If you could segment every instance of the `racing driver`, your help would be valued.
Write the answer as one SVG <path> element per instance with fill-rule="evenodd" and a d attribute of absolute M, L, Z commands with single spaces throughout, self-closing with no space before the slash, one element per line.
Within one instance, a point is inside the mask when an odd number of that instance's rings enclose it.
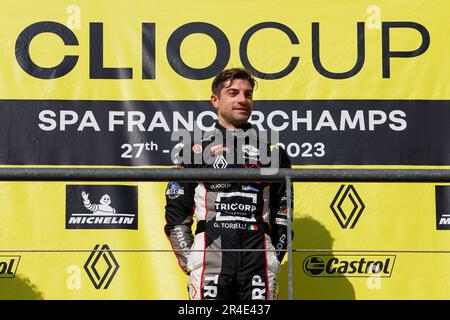
<path fill-rule="evenodd" d="M 189 275 L 188 286 L 189 298 L 193 300 L 213 299 L 218 300 L 269 300 L 276 299 L 278 294 L 277 274 L 287 246 L 287 199 L 285 183 L 247 182 L 222 182 L 218 183 L 198 182 L 169 182 L 166 190 L 165 231 L 183 271 Z M 261 138 L 248 121 L 253 107 L 253 92 L 255 85 L 255 79 L 247 70 L 239 68 L 222 70 L 213 80 L 211 101 L 217 112 L 218 119 L 214 130 L 204 136 L 203 140 L 192 143 L 179 154 L 185 156 L 174 166 L 186 168 L 263 168 L 267 167 L 290 168 L 290 161 L 285 151 Z M 191 229 L 195 215 L 197 222 L 194 238 Z M 269 154 L 271 161 L 263 161 L 263 149 Z M 202 155 L 202 161 L 195 161 L 195 155 Z"/>

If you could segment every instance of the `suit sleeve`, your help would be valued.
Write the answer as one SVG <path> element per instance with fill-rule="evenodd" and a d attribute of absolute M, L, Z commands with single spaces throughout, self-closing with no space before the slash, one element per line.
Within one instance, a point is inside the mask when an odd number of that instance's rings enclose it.
<path fill-rule="evenodd" d="M 192 229 L 194 209 L 194 194 L 196 183 L 188 182 L 169 182 L 166 189 L 166 197 L 165 216 L 166 224 L 164 230 L 171 244 L 180 266 L 185 273 L 187 273 L 186 264 L 194 238 L 193 236 Z"/>
<path fill-rule="evenodd" d="M 287 244 L 287 226 L 288 220 L 287 211 L 287 189 L 285 181 L 278 183 L 273 183 L 271 187 L 270 198 L 270 231 L 272 242 L 276 250 L 276 255 L 281 263 L 286 252 Z M 280 168 L 291 168 L 291 163 L 289 158 L 284 150 L 280 148 L 279 150 Z M 290 194 L 291 196 L 291 221 L 292 223 L 293 209 L 293 189 L 291 184 Z M 293 228 L 292 230 L 292 237 L 293 239 Z"/>

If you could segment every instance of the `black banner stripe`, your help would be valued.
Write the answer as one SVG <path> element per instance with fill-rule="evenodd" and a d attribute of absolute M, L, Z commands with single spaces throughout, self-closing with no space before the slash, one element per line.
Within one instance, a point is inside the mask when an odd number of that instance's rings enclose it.
<path fill-rule="evenodd" d="M 124 166 L 171 165 L 170 152 L 177 141 L 171 141 L 172 132 L 184 127 L 184 122 L 207 127 L 213 124 L 215 111 L 208 100 L 152 101 L 131 100 L 127 101 L 107 100 L 0 100 L 0 165 L 120 165 Z M 450 165 L 450 127 L 448 123 L 450 116 L 450 100 L 259 100 L 255 102 L 252 119 L 256 127 L 278 132 L 281 141 L 295 165 Z"/>

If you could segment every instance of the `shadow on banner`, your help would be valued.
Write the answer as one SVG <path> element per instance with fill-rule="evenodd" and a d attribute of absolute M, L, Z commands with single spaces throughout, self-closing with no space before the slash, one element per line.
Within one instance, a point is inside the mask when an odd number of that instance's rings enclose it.
<path fill-rule="evenodd" d="M 292 265 L 293 271 L 293 296 L 294 300 L 304 300 L 313 299 L 318 300 L 322 299 L 327 300 L 335 299 L 346 300 L 355 300 L 355 292 L 353 287 L 349 280 L 345 277 L 312 277 L 306 274 L 303 268 L 304 260 L 309 256 L 317 254 L 321 254 L 321 252 L 293 252 L 293 261 Z M 292 227 L 295 233 L 292 245 L 292 249 L 322 249 L 327 250 L 332 249 L 334 240 L 331 236 L 330 232 L 320 223 L 311 217 L 304 217 L 296 220 L 294 215 L 294 219 Z M 278 299 L 283 300 L 288 299 L 288 266 L 285 262 L 281 267 L 281 271 L 279 275 L 279 294 Z M 327 255 L 333 255 L 333 252 L 326 252 Z"/>
<path fill-rule="evenodd" d="M 38 291 L 35 285 L 31 283 L 29 279 L 24 277 L 19 276 L 15 275 L 17 276 L 13 278 L 4 278 L 0 279 L 0 300 L 43 300 L 44 298 L 42 293 Z"/>

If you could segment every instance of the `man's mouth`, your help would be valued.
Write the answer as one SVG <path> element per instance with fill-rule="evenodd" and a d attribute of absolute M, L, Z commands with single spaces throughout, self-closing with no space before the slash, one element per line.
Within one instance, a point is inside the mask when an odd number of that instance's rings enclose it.
<path fill-rule="evenodd" d="M 242 107 L 237 107 L 239 108 L 234 108 L 233 110 L 241 112 L 245 112 L 247 113 L 250 111 L 246 108 Z"/>

